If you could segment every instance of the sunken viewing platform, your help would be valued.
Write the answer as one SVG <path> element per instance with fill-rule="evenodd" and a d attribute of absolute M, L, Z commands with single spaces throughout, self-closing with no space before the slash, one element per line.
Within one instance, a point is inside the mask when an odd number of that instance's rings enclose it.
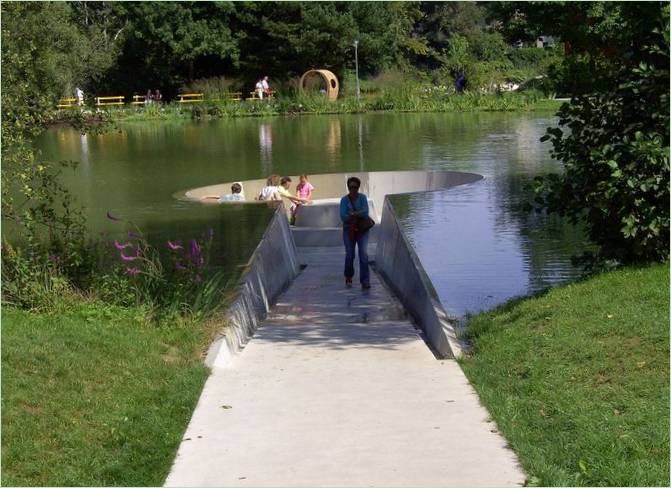
<path fill-rule="evenodd" d="M 309 175 L 309 181 L 315 188 L 313 194 L 314 198 L 312 204 L 300 206 L 297 211 L 295 225 L 291 228 L 296 245 L 300 247 L 325 246 L 342 246 L 341 224 L 339 213 L 339 204 L 341 197 L 347 193 L 346 182 L 349 177 L 355 176 L 361 180 L 360 192 L 369 198 L 370 215 L 377 223 L 381 223 L 384 210 L 384 198 L 389 195 L 444 190 L 456 186 L 475 182 L 481 180 L 482 176 L 477 174 L 451 171 L 385 171 L 324 174 Z M 200 201 L 205 195 L 221 195 L 230 193 L 232 184 L 237 181 L 228 182 L 191 189 L 176 196 L 189 200 Z M 268 204 L 268 202 L 254 200 L 266 183 L 266 178 L 238 181 L 243 187 L 244 202 L 223 202 L 223 204 Z M 299 180 L 298 175 L 290 175 L 292 182 L 290 189 L 293 195 Z M 376 241 L 379 231 L 377 226 L 372 229 L 371 241 Z"/>

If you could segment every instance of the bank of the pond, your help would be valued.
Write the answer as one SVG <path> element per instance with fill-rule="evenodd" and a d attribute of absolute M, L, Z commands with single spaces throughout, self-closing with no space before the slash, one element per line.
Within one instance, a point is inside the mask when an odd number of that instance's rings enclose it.
<path fill-rule="evenodd" d="M 498 309 L 472 318 L 468 326 L 474 346 L 472 356 L 462 359 L 462 366 L 494 419 L 519 457 L 532 483 L 544 486 L 601 485 L 608 486 L 669 486 L 669 266 L 658 265 L 647 268 L 619 270 L 553 290 L 543 296 L 515 301 Z"/>
<path fill-rule="evenodd" d="M 2 307 L 2 484 L 9 486 L 160 486 L 167 474 L 207 375 L 201 355 L 210 335 L 203 327 L 190 323 L 157 326 L 146 321 L 142 310 L 113 307 L 83 300 L 75 305 L 70 304 L 57 314 L 42 314 Z"/>
<path fill-rule="evenodd" d="M 346 114 L 384 112 L 395 113 L 411 112 L 416 113 L 498 111 L 538 111 L 553 112 L 558 110 L 563 101 L 559 100 L 543 98 L 533 94 L 528 95 L 511 93 L 499 94 L 485 94 L 467 93 L 463 95 L 441 96 L 381 96 L 373 98 L 364 98 L 360 102 L 353 98 L 345 98 L 332 102 L 320 97 L 279 98 L 263 101 L 207 101 L 189 104 L 170 103 L 170 104 L 114 108 L 106 109 L 115 120 L 136 121 L 170 119 L 194 119 L 260 116 L 294 115 Z"/>

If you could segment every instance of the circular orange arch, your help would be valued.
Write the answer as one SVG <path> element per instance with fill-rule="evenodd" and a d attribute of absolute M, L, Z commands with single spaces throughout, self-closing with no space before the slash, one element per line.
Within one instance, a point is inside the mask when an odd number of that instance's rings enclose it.
<path fill-rule="evenodd" d="M 305 84 L 307 79 L 312 76 L 321 76 L 326 85 L 326 95 L 329 100 L 336 100 L 339 92 L 339 83 L 337 77 L 331 71 L 323 69 L 313 69 L 306 72 L 301 76 L 299 86 L 301 92 L 305 91 Z"/>

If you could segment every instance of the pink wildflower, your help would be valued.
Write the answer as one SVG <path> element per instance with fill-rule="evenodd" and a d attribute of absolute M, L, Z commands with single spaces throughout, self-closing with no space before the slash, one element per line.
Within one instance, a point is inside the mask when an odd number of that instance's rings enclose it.
<path fill-rule="evenodd" d="M 120 252 L 120 258 L 124 261 L 133 261 L 137 259 L 138 259 L 138 255 L 132 256 L 127 256 L 122 253 L 124 252 Z"/>
<path fill-rule="evenodd" d="M 114 240 L 114 245 L 117 250 L 122 250 L 128 247 L 131 247 L 132 245 L 131 243 L 127 243 L 121 244 L 116 240 Z"/>
<path fill-rule="evenodd" d="M 127 274 L 134 276 L 140 273 L 140 271 L 138 268 L 134 267 L 131 267 L 126 269 Z"/>
<path fill-rule="evenodd" d="M 181 242 L 177 241 L 174 243 L 169 240 L 167 242 L 168 247 L 172 250 L 174 251 L 175 250 L 181 249 L 184 247 L 179 243 Z"/>
<path fill-rule="evenodd" d="M 195 239 L 191 239 L 191 255 L 194 259 L 195 258 L 200 255 L 200 251 L 201 251 L 200 247 L 198 243 Z"/>

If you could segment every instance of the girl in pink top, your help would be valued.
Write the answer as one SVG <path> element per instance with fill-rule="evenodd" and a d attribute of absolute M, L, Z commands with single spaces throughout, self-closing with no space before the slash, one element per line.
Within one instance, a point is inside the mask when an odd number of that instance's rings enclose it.
<path fill-rule="evenodd" d="M 304 199 L 311 200 L 311 195 L 314 188 L 312 184 L 308 180 L 307 175 L 300 175 L 299 179 L 299 183 L 296 188 L 296 192 L 298 197 Z"/>
<path fill-rule="evenodd" d="M 306 175 L 300 175 L 299 179 L 299 183 L 296 188 L 296 195 L 300 198 L 306 200 L 311 200 L 311 195 L 314 189 L 313 185 L 309 182 Z M 295 222 L 297 209 L 299 204 L 293 203 L 290 209 L 291 214 L 290 223 L 293 225 Z"/>

